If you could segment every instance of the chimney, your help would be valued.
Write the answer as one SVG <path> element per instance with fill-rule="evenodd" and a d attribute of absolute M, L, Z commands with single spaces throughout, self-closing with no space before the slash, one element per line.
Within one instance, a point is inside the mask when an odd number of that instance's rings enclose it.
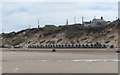
<path fill-rule="evenodd" d="M 103 17 L 100 18 L 103 20 Z"/>
<path fill-rule="evenodd" d="M 66 25 L 68 25 L 68 18 L 66 21 Z"/>
<path fill-rule="evenodd" d="M 39 23 L 39 18 L 38 21 L 38 28 L 40 28 Z"/>
<path fill-rule="evenodd" d="M 118 20 L 119 21 L 120 21 L 119 17 Z"/>
<path fill-rule="evenodd" d="M 82 24 L 83 26 L 84 18 L 84 17 L 82 17 Z"/>
<path fill-rule="evenodd" d="M 76 24 L 76 17 L 74 17 L 74 24 Z"/>

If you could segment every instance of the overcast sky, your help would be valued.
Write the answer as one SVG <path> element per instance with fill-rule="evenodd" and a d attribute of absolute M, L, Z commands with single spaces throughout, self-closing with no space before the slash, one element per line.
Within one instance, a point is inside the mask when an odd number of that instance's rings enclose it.
<path fill-rule="evenodd" d="M 17 31 L 28 28 L 30 24 L 31 28 L 33 28 L 37 27 L 37 22 L 39 17 L 41 27 L 42 26 L 47 25 L 64 25 L 66 23 L 66 19 L 70 20 L 69 21 L 69 24 L 73 24 L 74 20 L 74 17 L 76 17 L 76 21 L 77 23 L 81 23 L 81 19 L 83 15 L 85 21 L 89 21 L 92 20 L 96 15 L 96 18 L 100 18 L 101 16 L 105 17 L 103 18 L 108 21 L 108 20 L 111 21 L 115 20 L 118 15 L 118 3 L 116 2 L 13 2 L 15 3 L 10 2 L 6 2 L 2 4 L 2 23 L 3 21 L 2 27 L 4 32 L 8 32 Z"/>

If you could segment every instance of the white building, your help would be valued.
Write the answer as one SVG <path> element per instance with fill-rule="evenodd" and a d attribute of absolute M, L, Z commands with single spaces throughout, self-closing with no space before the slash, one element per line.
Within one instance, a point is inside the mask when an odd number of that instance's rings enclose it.
<path fill-rule="evenodd" d="M 102 25 L 107 24 L 107 21 L 104 20 L 102 16 L 101 19 L 98 19 L 94 18 L 91 23 L 91 25 Z"/>
<path fill-rule="evenodd" d="M 93 25 L 93 26 L 98 25 L 104 25 L 109 23 L 102 18 L 104 17 L 102 17 L 99 19 L 94 18 L 92 21 L 83 21 L 83 17 L 82 20 L 82 24 L 86 26 Z"/>
<path fill-rule="evenodd" d="M 88 26 L 91 25 L 91 21 L 84 21 L 84 17 L 82 17 L 82 25 Z"/>

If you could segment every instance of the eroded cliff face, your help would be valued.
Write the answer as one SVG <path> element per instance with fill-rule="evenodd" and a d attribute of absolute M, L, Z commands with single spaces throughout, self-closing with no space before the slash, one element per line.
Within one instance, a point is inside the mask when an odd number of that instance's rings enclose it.
<path fill-rule="evenodd" d="M 99 41 L 111 44 L 117 46 L 118 46 L 118 22 L 113 22 L 107 25 L 95 26 L 84 26 L 79 24 L 75 25 L 59 26 L 59 27 L 52 25 L 46 26 L 42 28 L 37 29 L 39 28 L 28 29 L 17 32 L 13 32 L 1 35 L 2 43 L 4 45 L 22 45 L 39 44 L 70 44 L 87 43 L 93 43 Z"/>

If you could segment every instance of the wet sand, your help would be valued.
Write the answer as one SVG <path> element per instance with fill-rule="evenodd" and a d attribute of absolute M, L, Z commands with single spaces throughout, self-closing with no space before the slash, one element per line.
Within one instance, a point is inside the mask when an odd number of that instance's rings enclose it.
<path fill-rule="evenodd" d="M 44 52 L 40 52 L 36 51 L 32 52 L 26 51 L 27 52 L 22 51 L 16 52 L 18 51 L 3 51 L 2 54 L 2 69 L 3 73 L 118 73 L 118 60 L 117 62 L 118 56 L 119 55 L 114 52 L 94 52 L 82 52 L 82 50 L 79 52 L 73 52 L 75 51 L 69 52 L 63 52 L 65 51 L 59 52 L 60 51 L 53 53 L 55 52 L 48 51 Z M 103 51 L 102 49 L 101 51 Z"/>

